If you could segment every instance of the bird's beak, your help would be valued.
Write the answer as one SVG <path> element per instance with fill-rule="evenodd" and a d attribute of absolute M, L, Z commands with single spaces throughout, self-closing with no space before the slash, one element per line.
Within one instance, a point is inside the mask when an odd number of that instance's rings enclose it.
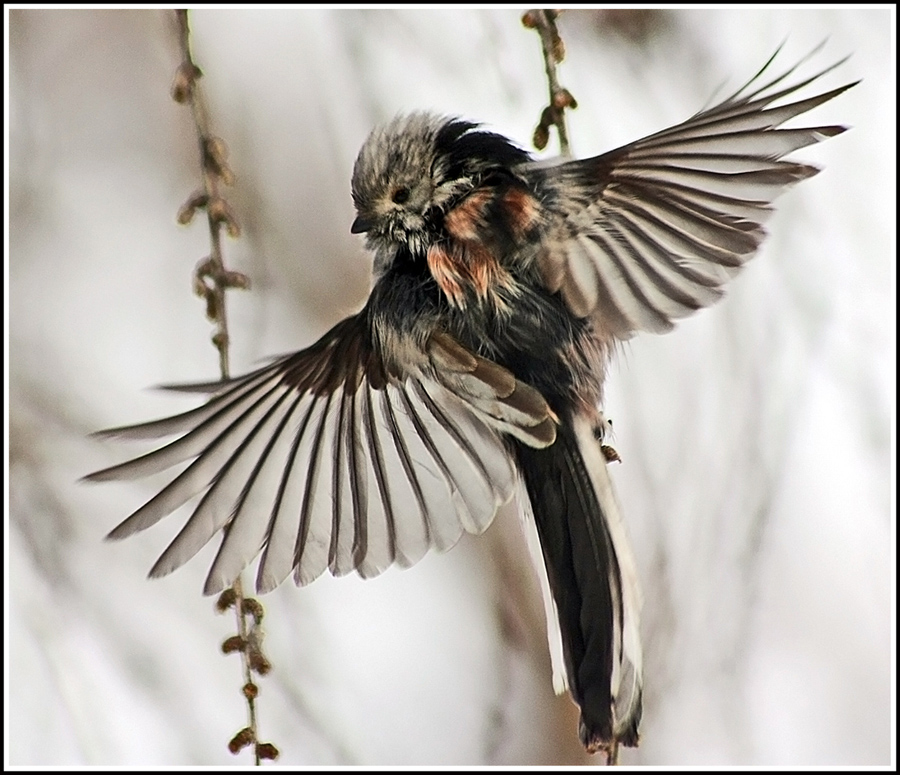
<path fill-rule="evenodd" d="M 368 219 L 359 214 L 353 222 L 350 230 L 352 234 L 357 234 L 366 232 L 372 229 L 374 224 Z"/>

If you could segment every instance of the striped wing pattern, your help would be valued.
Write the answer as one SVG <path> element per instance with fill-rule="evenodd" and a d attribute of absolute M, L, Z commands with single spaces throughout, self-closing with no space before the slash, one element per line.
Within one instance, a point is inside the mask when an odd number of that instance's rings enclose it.
<path fill-rule="evenodd" d="M 362 313 L 337 325 L 311 348 L 277 360 L 239 379 L 173 389 L 214 392 L 205 405 L 172 418 L 101 432 L 99 436 L 150 439 L 178 436 L 174 441 L 141 457 L 90 475 L 90 480 L 133 479 L 191 461 L 167 486 L 112 531 L 109 538 L 123 538 L 149 527 L 197 496 L 201 497 L 186 523 L 151 570 L 151 576 L 166 575 L 189 560 L 222 530 L 223 538 L 204 587 L 208 595 L 225 589 L 261 551 L 256 588 L 262 593 L 274 588 L 293 572 L 297 584 L 308 584 L 328 569 L 336 576 L 355 570 L 363 577 L 375 576 L 394 563 L 410 567 L 431 547 L 445 551 L 457 542 L 463 531 L 480 534 L 514 492 L 516 475 L 500 431 L 510 433 L 535 446 L 544 446 L 554 439 L 554 421 L 543 398 L 504 369 L 468 352 L 449 337 L 437 334 L 429 341 L 431 367 L 415 375 L 388 377 L 379 358 L 366 343 Z"/>
<path fill-rule="evenodd" d="M 800 90 L 842 63 L 836 64 L 792 86 L 778 88 L 800 64 L 762 85 L 757 84 L 772 62 L 774 55 L 753 79 L 732 96 L 684 122 L 599 157 L 569 162 L 542 172 L 562 191 L 578 191 L 573 197 L 562 197 L 554 237 L 545 241 L 538 261 L 545 284 L 551 292 L 560 291 L 572 312 L 580 317 L 594 316 L 602 330 L 624 340 L 640 330 L 664 332 L 673 328 L 673 321 L 715 301 L 722 295 L 722 287 L 755 253 L 766 234 L 762 224 L 771 213 L 771 202 L 791 185 L 820 171 L 816 167 L 782 159 L 786 154 L 845 131 L 841 125 L 779 130 L 783 123 L 831 99 L 855 84 L 851 84 L 789 104 L 771 107 L 773 103 Z"/>

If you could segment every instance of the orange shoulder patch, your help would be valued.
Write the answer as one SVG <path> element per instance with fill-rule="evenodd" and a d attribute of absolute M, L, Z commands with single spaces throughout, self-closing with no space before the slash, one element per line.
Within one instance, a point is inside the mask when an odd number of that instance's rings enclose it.
<path fill-rule="evenodd" d="M 477 241 L 480 237 L 480 230 L 487 225 L 485 217 L 487 207 L 494 198 L 492 190 L 487 189 L 477 189 L 444 216 L 444 224 L 447 231 L 451 236 L 464 241 Z"/>
<path fill-rule="evenodd" d="M 531 230 L 538 226 L 540 208 L 535 198 L 521 188 L 509 187 L 503 195 L 502 203 L 505 215 L 508 219 L 511 232 L 520 239 L 525 238 Z"/>

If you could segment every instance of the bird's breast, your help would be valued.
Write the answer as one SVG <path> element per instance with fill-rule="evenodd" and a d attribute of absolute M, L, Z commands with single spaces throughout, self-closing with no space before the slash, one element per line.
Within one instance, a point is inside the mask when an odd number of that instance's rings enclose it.
<path fill-rule="evenodd" d="M 509 271 L 503 267 L 498 259 L 489 248 L 478 242 L 464 242 L 456 240 L 447 240 L 429 247 L 426 255 L 427 263 L 431 275 L 451 307 L 462 311 L 471 307 L 487 307 L 500 311 L 506 306 L 505 297 L 515 292 L 515 282 Z"/>
<path fill-rule="evenodd" d="M 502 186 L 487 186 L 475 189 L 453 206 L 443 217 L 442 237 L 428 248 L 426 256 L 430 272 L 451 306 L 463 310 L 467 304 L 487 305 L 501 312 L 504 308 L 504 299 L 516 293 L 516 283 L 509 269 L 517 264 L 517 254 L 536 238 L 540 215 L 539 203 L 523 186 L 510 184 Z"/>

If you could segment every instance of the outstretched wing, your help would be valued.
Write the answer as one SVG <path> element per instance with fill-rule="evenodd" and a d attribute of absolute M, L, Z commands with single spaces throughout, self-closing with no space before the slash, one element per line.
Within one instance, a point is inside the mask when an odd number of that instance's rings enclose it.
<path fill-rule="evenodd" d="M 775 58 L 774 54 L 761 71 L 734 95 L 678 125 L 598 157 L 571 162 L 531 173 L 546 176 L 557 198 L 547 204 L 559 213 L 549 238 L 545 239 L 537 262 L 548 290 L 561 292 L 571 311 L 579 317 L 594 316 L 601 330 L 624 340 L 639 330 L 666 332 L 674 322 L 722 296 L 721 287 L 753 256 L 766 234 L 762 225 L 771 212 L 771 201 L 792 185 L 819 172 L 818 168 L 782 159 L 787 153 L 846 131 L 841 125 L 778 130 L 784 122 L 838 96 L 854 83 L 776 108 L 769 105 L 804 88 L 843 62 L 786 88 L 777 88 L 800 64 L 761 86 L 758 81 Z"/>
<path fill-rule="evenodd" d="M 262 551 L 256 586 L 262 593 L 273 589 L 293 571 L 297 584 L 308 584 L 328 568 L 337 576 L 356 570 L 364 577 L 374 576 L 393 563 L 412 566 L 431 546 L 443 551 L 456 543 L 463 530 L 478 534 L 490 524 L 499 506 L 512 497 L 516 476 L 501 434 L 508 433 L 533 446 L 545 446 L 555 439 L 555 420 L 542 396 L 497 365 L 470 352 L 444 333 L 431 334 L 415 373 L 390 374 L 369 333 L 365 311 L 338 324 L 310 348 L 279 359 L 254 372 L 230 381 L 182 388 L 215 393 L 205 405 L 172 418 L 100 432 L 99 436 L 153 439 L 176 435 L 180 437 L 156 451 L 85 477 L 92 481 L 139 478 L 194 459 L 171 483 L 112 531 L 110 538 L 122 538 L 149 527 L 197 495 L 202 495 L 190 518 L 150 571 L 152 576 L 162 576 L 181 566 L 222 530 L 225 534 L 205 585 L 207 595 L 223 590 Z"/>

